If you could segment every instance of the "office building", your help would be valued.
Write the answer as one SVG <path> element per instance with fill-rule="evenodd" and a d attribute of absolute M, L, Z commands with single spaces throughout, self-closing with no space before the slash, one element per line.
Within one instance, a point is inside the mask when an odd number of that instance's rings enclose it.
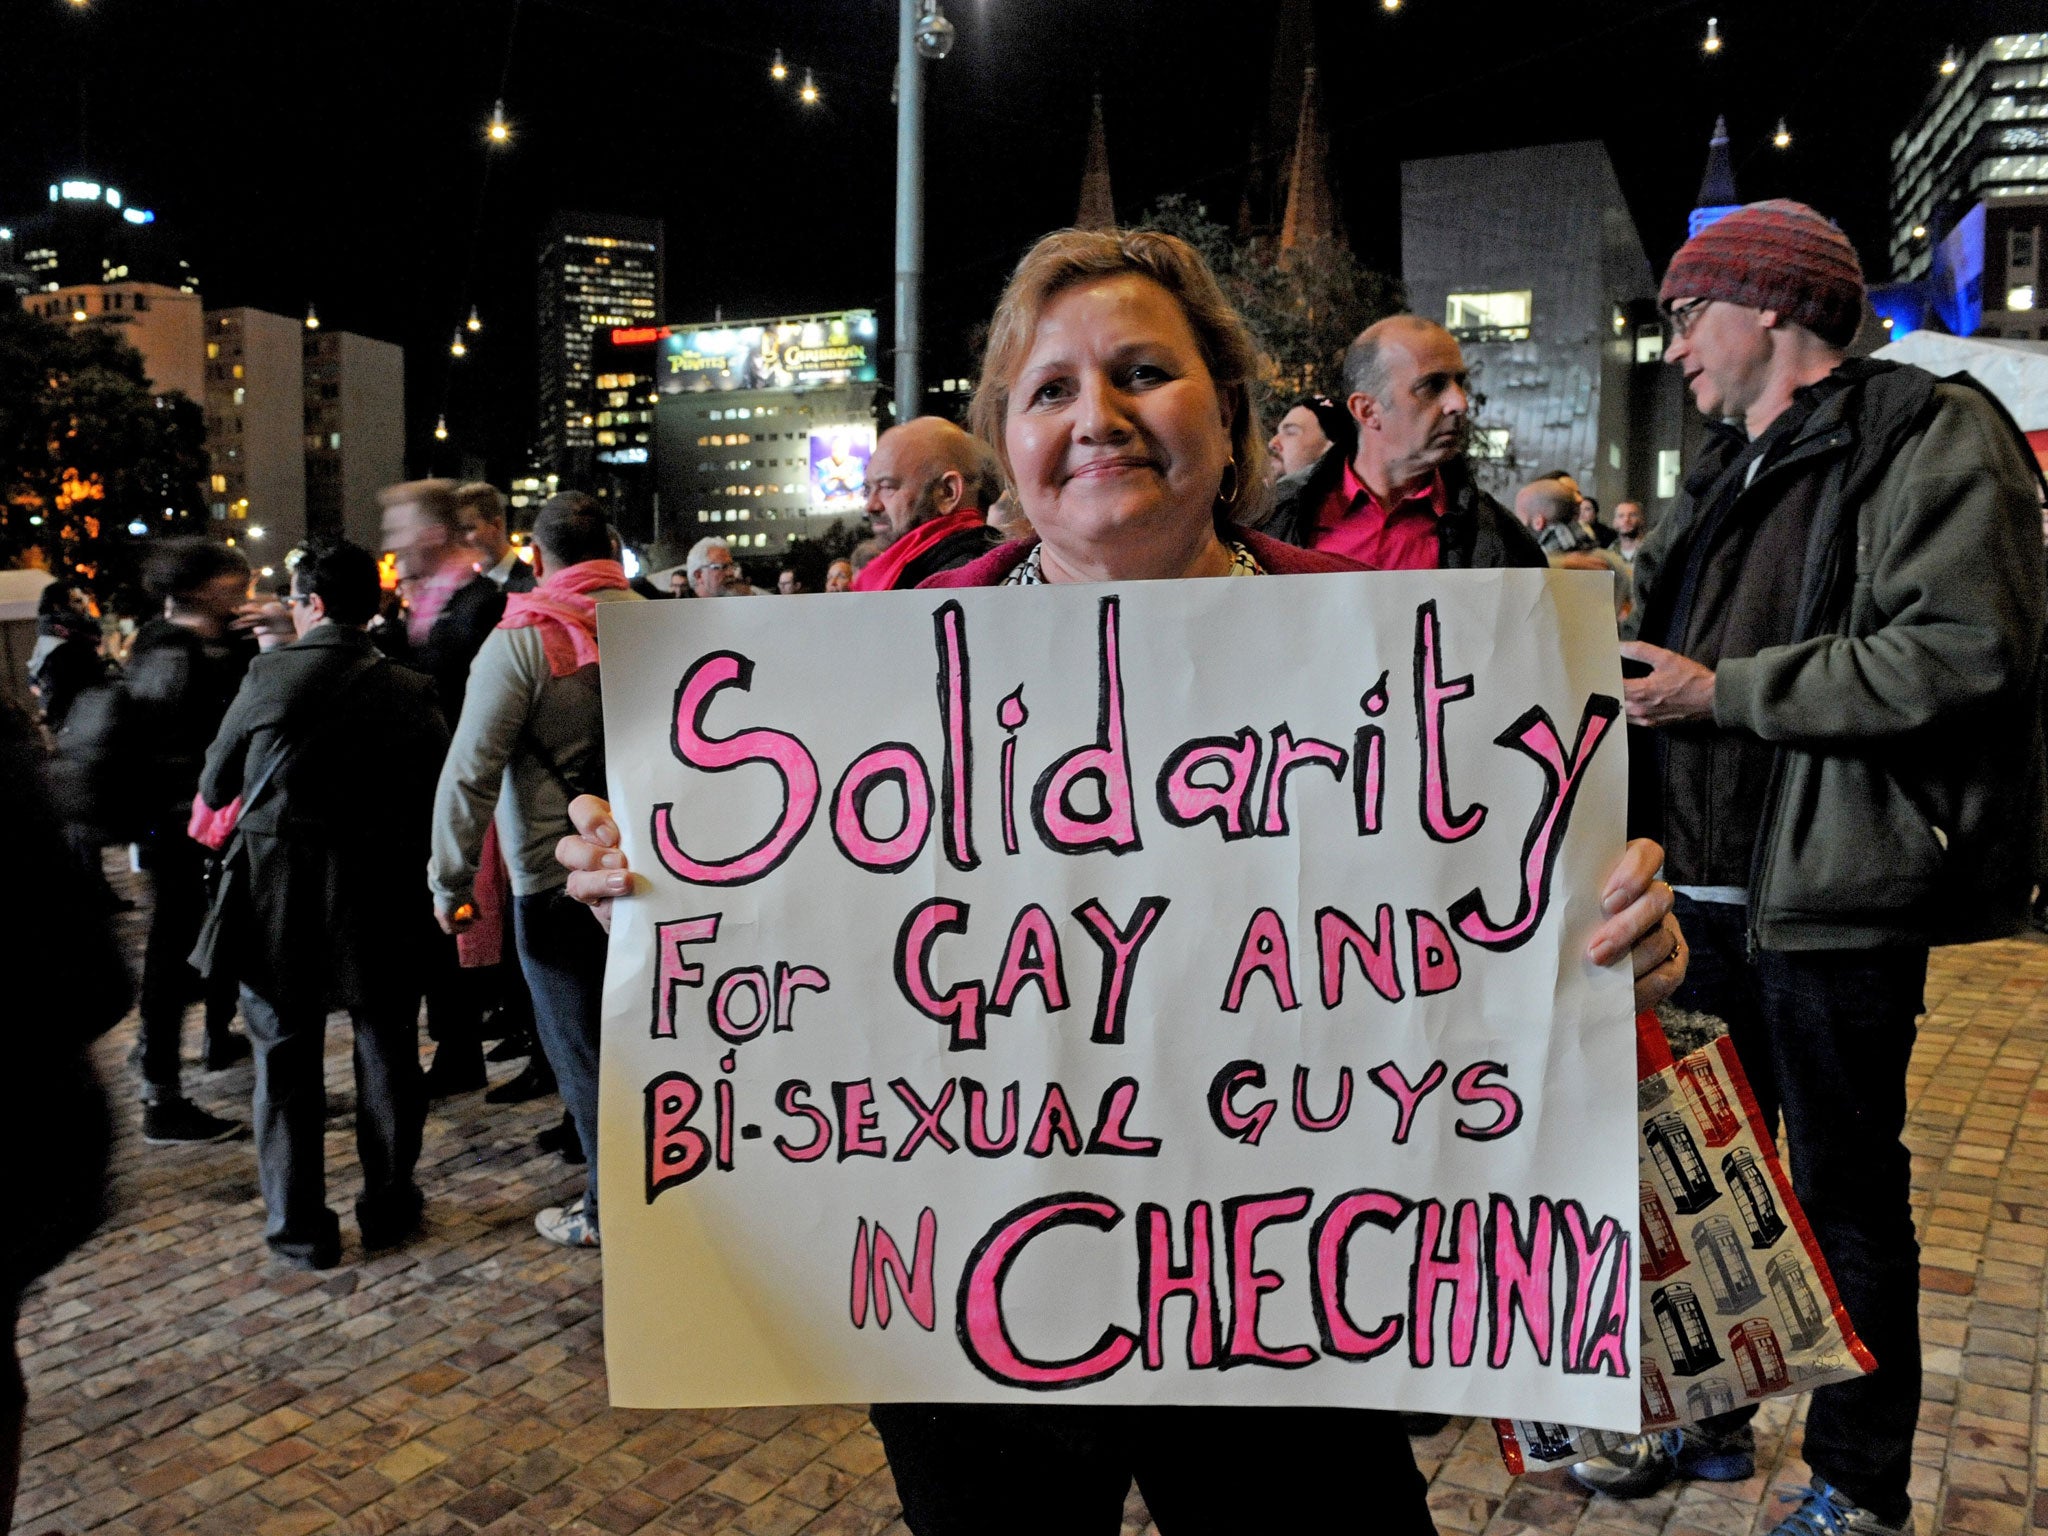
<path fill-rule="evenodd" d="M 0 218 L 0 291 L 15 295 L 22 309 L 56 322 L 97 325 L 114 329 L 141 354 L 150 388 L 203 400 L 205 389 L 202 355 L 204 325 L 197 280 L 186 261 L 169 245 L 153 211 L 132 205 L 118 188 L 91 179 L 73 178 L 49 184 L 47 203 L 24 213 Z"/>
<path fill-rule="evenodd" d="M 1955 71 L 1942 74 L 1919 111 L 1892 143 L 1890 269 L 1894 281 L 1929 277 L 1936 264 L 1935 250 L 1975 207 L 2017 198 L 2048 196 L 2048 31 L 1991 37 L 1967 55 L 1951 53 Z"/>
<path fill-rule="evenodd" d="M 539 402 L 537 457 L 541 475 L 554 474 L 567 484 L 587 483 L 596 461 L 599 406 L 594 355 L 599 335 L 615 329 L 654 326 L 663 310 L 662 225 L 658 220 L 566 212 L 551 219 L 540 241 L 537 297 Z"/>
<path fill-rule="evenodd" d="M 197 293 L 199 284 L 188 263 L 173 249 L 153 210 L 134 206 L 117 187 L 78 177 L 49 184 L 47 203 L 18 215 L 0 217 L 0 263 L 14 263 L 28 270 L 39 291 L 129 280 Z"/>
<path fill-rule="evenodd" d="M 1440 320 L 1460 339 L 1476 398 L 1472 459 L 1484 488 L 1505 499 L 1536 473 L 1567 470 L 1608 509 L 1621 499 L 1636 499 L 1654 516 L 1680 496 L 1683 417 L 1674 373 L 1663 366 L 1652 270 L 1605 149 L 1596 141 L 1404 162 L 1402 169 L 1403 277 L 1414 313 Z"/>
<path fill-rule="evenodd" d="M 157 392 L 177 391 L 198 402 L 205 399 L 203 352 L 205 330 L 202 301 L 196 292 L 151 283 L 126 281 L 58 286 L 31 294 L 21 303 L 24 310 L 59 323 L 90 324 L 113 329 L 141 354 L 148 385 Z"/>
<path fill-rule="evenodd" d="M 405 479 L 404 353 L 401 347 L 360 335 L 323 328 L 303 333 L 302 352 L 304 378 L 303 417 L 307 526 L 312 534 L 343 536 L 370 549 L 381 549 L 381 515 L 376 492 Z"/>
<path fill-rule="evenodd" d="M 204 407 L 210 474 L 207 503 L 216 522 L 260 564 L 264 555 L 281 554 L 303 540 L 307 527 L 301 322 L 247 307 L 206 312 Z"/>
<path fill-rule="evenodd" d="M 877 324 L 871 309 L 662 329 L 653 349 L 658 402 L 654 408 L 655 540 L 674 558 L 702 535 L 722 536 L 741 557 L 779 558 L 793 543 L 817 537 L 837 519 L 862 514 L 866 468 L 876 432 Z"/>

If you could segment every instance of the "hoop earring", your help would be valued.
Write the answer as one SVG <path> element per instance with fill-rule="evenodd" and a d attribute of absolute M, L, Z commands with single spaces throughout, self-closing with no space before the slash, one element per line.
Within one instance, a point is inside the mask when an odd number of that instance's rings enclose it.
<path fill-rule="evenodd" d="M 1220 505 L 1229 506 L 1234 503 L 1239 484 L 1238 479 L 1238 467 L 1233 455 L 1227 462 L 1225 468 L 1225 478 L 1219 485 L 1218 501 Z"/>

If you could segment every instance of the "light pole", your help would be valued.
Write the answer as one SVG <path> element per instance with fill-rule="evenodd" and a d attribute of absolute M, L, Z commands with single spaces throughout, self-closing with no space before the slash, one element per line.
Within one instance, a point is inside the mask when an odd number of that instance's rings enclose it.
<path fill-rule="evenodd" d="M 899 0 L 898 125 L 895 291 L 896 334 L 895 389 L 897 421 L 908 421 L 921 412 L 921 307 L 924 260 L 923 182 L 923 59 L 942 59 L 951 48 L 955 30 L 940 10 L 939 0 Z"/>

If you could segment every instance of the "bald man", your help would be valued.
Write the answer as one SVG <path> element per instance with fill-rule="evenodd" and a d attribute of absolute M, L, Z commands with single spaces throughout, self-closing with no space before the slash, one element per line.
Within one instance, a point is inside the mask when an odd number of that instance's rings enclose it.
<path fill-rule="evenodd" d="M 1478 487 L 1465 454 L 1471 405 L 1468 372 L 1458 342 L 1446 329 L 1415 315 L 1399 315 L 1377 322 L 1354 339 L 1344 358 L 1345 405 L 1357 430 L 1356 446 L 1348 460 L 1330 454 L 1300 486 L 1284 487 L 1267 531 L 1292 543 L 1351 558 L 1375 569 L 1414 570 L 1545 566 L 1545 555 L 1528 531 L 1499 503 Z"/>
<path fill-rule="evenodd" d="M 1574 484 L 1567 477 L 1557 476 L 1529 482 L 1516 494 L 1515 516 L 1531 533 L 1548 556 L 1598 549 L 1597 541 L 1577 522 L 1581 497 Z"/>
<path fill-rule="evenodd" d="M 985 514 L 1002 490 L 1000 470 L 990 449 L 955 424 L 940 417 L 919 417 L 882 433 L 867 466 L 866 510 L 879 552 L 854 576 L 854 591 L 900 590 L 913 587 L 931 575 L 966 564 L 1003 541 L 987 524 Z"/>

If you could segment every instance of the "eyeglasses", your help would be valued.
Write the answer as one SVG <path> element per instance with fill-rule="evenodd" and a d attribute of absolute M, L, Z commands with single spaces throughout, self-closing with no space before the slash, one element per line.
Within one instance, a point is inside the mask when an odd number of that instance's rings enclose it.
<path fill-rule="evenodd" d="M 287 595 L 285 601 L 288 606 L 295 607 L 307 604 L 311 601 L 312 594 L 294 594 Z"/>
<path fill-rule="evenodd" d="M 1667 311 L 1665 327 L 1667 340 L 1689 338 L 1704 310 L 1715 301 L 1709 298 L 1695 298 L 1673 306 Z"/>

